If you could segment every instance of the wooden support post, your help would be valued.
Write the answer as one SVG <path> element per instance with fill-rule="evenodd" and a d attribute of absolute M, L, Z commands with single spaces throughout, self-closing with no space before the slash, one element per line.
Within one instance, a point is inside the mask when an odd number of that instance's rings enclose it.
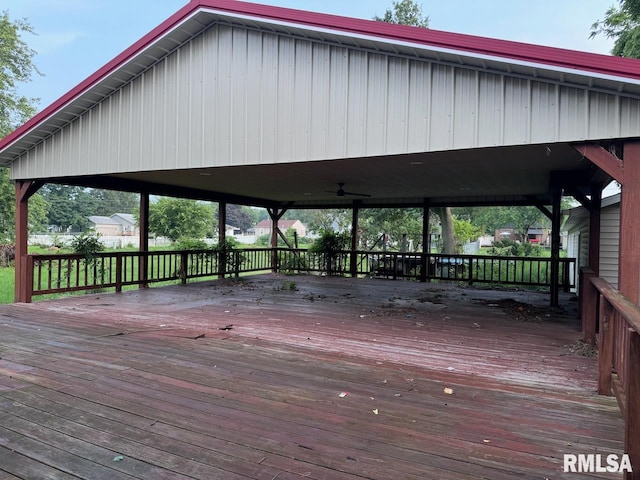
<path fill-rule="evenodd" d="M 359 214 L 360 202 L 356 200 L 353 202 L 352 215 L 351 244 L 350 247 L 350 275 L 353 277 L 357 277 L 358 272 L 357 269 L 357 254 L 358 238 L 359 218 Z"/>
<path fill-rule="evenodd" d="M 139 230 L 139 252 L 141 252 L 139 259 L 139 272 L 138 272 L 140 283 L 138 288 L 148 288 L 148 263 L 149 241 L 149 193 L 140 193 Z"/>
<path fill-rule="evenodd" d="M 595 287 L 591 282 L 591 278 L 595 277 L 594 273 L 591 269 L 583 268 L 581 272 L 580 299 L 580 308 L 582 324 L 582 331 L 584 335 L 584 342 L 590 345 L 595 345 L 595 334 L 597 318 L 597 301 L 598 293 Z"/>
<path fill-rule="evenodd" d="M 278 223 L 279 221 L 286 211 L 286 209 L 280 210 L 276 208 L 267 209 L 269 215 L 272 222 L 271 235 L 271 243 L 272 253 L 271 266 L 272 272 L 278 272 L 278 254 L 277 250 L 278 244 Z"/>
<path fill-rule="evenodd" d="M 550 296 L 550 304 L 553 308 L 559 305 L 559 269 L 560 247 L 561 207 L 562 190 L 558 189 L 554 189 L 552 193 L 552 204 L 551 259 Z"/>
<path fill-rule="evenodd" d="M 430 203 L 426 198 L 423 203 L 422 239 L 422 248 L 423 254 L 421 258 L 420 282 L 426 282 L 429 277 L 428 272 L 428 268 L 430 264 L 429 258 L 430 250 L 431 250 L 430 239 L 431 238 L 429 229 L 430 223 Z"/>
<path fill-rule="evenodd" d="M 15 258 L 15 285 L 14 298 L 15 302 L 30 303 L 33 290 L 33 279 L 32 262 L 27 262 L 28 248 L 28 199 L 44 184 L 38 181 L 26 180 L 27 181 L 19 180 L 15 182 L 15 241 L 16 245 Z"/>
<path fill-rule="evenodd" d="M 218 246 L 221 247 L 218 252 L 219 257 L 218 260 L 218 270 L 219 278 L 225 278 L 227 268 L 226 261 L 226 224 L 227 214 L 226 210 L 227 205 L 226 202 L 219 202 L 218 215 Z"/>
<path fill-rule="evenodd" d="M 613 354 L 613 340 L 612 323 L 614 311 L 610 303 L 605 298 L 600 298 L 599 317 L 598 354 L 599 366 L 598 389 L 598 394 L 612 396 L 612 376 Z"/>
<path fill-rule="evenodd" d="M 602 185 L 598 184 L 591 185 L 591 189 L 589 235 L 589 246 L 588 250 L 589 260 L 589 267 L 594 272 L 595 276 L 599 276 L 600 252 L 601 218 L 601 207 Z"/>
<path fill-rule="evenodd" d="M 620 220 L 619 281 L 619 290 L 630 300 L 636 304 L 640 303 L 640 230 L 637 225 L 638 213 L 640 209 L 640 141 L 625 142 L 623 159 L 624 165 L 624 182 L 622 186 Z"/>
<path fill-rule="evenodd" d="M 624 415 L 625 421 L 625 451 L 629 456 L 632 466 L 633 472 L 626 472 L 624 476 L 625 480 L 640 480 L 640 375 L 635 375 L 626 375 L 626 414 Z M 629 341 L 627 372 L 636 372 L 640 371 L 640 334 L 631 329 Z"/>

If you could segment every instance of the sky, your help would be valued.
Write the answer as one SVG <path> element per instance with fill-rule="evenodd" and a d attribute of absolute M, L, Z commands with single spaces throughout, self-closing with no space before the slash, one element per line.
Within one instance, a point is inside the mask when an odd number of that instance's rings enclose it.
<path fill-rule="evenodd" d="M 10 19 L 26 18 L 33 28 L 36 35 L 25 34 L 24 39 L 37 53 L 35 63 L 42 75 L 34 77 L 31 82 L 20 87 L 19 93 L 31 97 L 39 98 L 39 109 L 45 108 L 185 5 L 189 0 L 0 0 L 0 11 L 8 11 Z M 589 38 L 591 24 L 603 17 L 606 10 L 616 0 L 470 0 L 417 0 L 430 19 L 430 28 L 447 31 L 604 54 L 609 54 L 614 42 L 603 37 Z M 382 16 L 387 8 L 392 5 L 392 0 L 260 0 L 259 3 L 346 16 L 369 19 L 376 15 Z"/>

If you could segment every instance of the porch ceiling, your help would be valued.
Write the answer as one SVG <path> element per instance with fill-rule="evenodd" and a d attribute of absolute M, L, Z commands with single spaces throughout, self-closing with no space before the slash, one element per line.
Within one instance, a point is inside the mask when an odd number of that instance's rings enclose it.
<path fill-rule="evenodd" d="M 423 205 L 426 198 L 432 205 L 527 204 L 550 202 L 550 181 L 555 172 L 565 172 L 565 177 L 589 175 L 599 171 L 568 144 L 552 144 L 463 150 L 298 163 L 139 172 L 61 180 L 86 185 L 213 200 L 220 200 L 262 206 L 287 206 L 291 208 L 349 207 L 358 199 L 364 207 Z M 365 193 L 371 196 L 336 196 L 339 181 L 347 192 Z"/>

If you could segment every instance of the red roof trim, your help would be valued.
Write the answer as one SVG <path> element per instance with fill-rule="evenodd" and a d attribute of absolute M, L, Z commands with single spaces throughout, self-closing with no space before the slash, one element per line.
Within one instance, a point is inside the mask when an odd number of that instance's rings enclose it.
<path fill-rule="evenodd" d="M 0 142 L 0 151 L 55 113 L 71 101 L 150 45 L 198 10 L 204 8 L 237 15 L 251 16 L 274 21 L 298 24 L 321 29 L 335 30 L 358 35 L 381 38 L 393 41 L 412 43 L 454 51 L 466 52 L 473 54 L 573 70 L 602 75 L 640 80 L 640 60 L 630 59 L 488 38 L 374 21 L 244 2 L 236 0 L 192 0 L 188 4 L 104 66 L 35 116 Z"/>

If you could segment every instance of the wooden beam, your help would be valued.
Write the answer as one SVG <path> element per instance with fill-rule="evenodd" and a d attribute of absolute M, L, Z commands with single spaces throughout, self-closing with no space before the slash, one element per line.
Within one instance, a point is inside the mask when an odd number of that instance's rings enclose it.
<path fill-rule="evenodd" d="M 19 180 L 15 182 L 15 242 L 16 246 L 15 257 L 15 281 L 14 302 L 30 303 L 31 299 L 31 290 L 30 286 L 33 280 L 31 276 L 32 272 L 28 271 L 28 264 L 27 260 L 28 248 L 28 201 L 31 196 L 37 192 L 44 183 L 40 181 L 30 180 Z"/>
<path fill-rule="evenodd" d="M 422 238 L 423 253 L 428 254 L 421 257 L 421 269 L 420 282 L 426 282 L 428 277 L 428 268 L 430 264 L 428 256 L 431 252 L 430 238 L 431 239 L 429 228 L 430 224 L 430 203 L 429 199 L 424 199 L 423 204 Z"/>
<path fill-rule="evenodd" d="M 357 258 L 356 254 L 358 242 L 359 214 L 360 202 L 359 200 L 353 200 L 352 217 L 351 243 L 350 266 L 350 273 L 352 277 L 357 277 Z"/>
<path fill-rule="evenodd" d="M 599 145 L 593 144 L 585 144 L 574 146 L 576 150 L 605 172 L 615 180 L 622 184 L 624 181 L 624 173 L 623 162 L 617 157 Z"/>
<path fill-rule="evenodd" d="M 619 289 L 628 299 L 637 304 L 640 302 L 640 228 L 638 228 L 638 212 L 640 212 L 640 141 L 624 143 L 624 151 L 625 173 L 621 196 L 619 247 Z"/>
<path fill-rule="evenodd" d="M 139 220 L 139 251 L 144 252 L 149 252 L 149 209 L 150 201 L 148 193 L 140 193 Z M 139 278 L 142 280 L 148 280 L 148 257 L 143 255 L 140 259 L 139 264 Z M 148 288 L 148 282 L 142 282 L 139 288 Z"/>
<path fill-rule="evenodd" d="M 586 195 L 577 188 L 573 187 L 565 188 L 565 193 L 570 195 L 577 201 L 586 209 L 591 212 L 592 206 L 591 201 Z"/>
<path fill-rule="evenodd" d="M 562 190 L 558 189 L 554 189 L 552 203 L 552 220 L 551 243 L 551 253 L 550 304 L 553 308 L 559 305 L 559 268 L 560 246 L 561 203 Z"/>
<path fill-rule="evenodd" d="M 218 262 L 219 260 L 218 270 L 219 274 L 219 278 L 224 278 L 226 274 L 226 253 L 224 248 L 226 241 L 227 203 L 225 202 L 219 202 L 218 213 L 218 246 L 223 248 L 220 251 Z"/>
<path fill-rule="evenodd" d="M 601 204 L 602 186 L 594 185 L 591 189 L 592 196 L 590 201 L 591 205 L 590 213 L 589 232 L 589 245 L 588 249 L 589 259 L 589 267 L 594 272 L 595 276 L 599 276 L 600 254 L 601 219 Z"/>

